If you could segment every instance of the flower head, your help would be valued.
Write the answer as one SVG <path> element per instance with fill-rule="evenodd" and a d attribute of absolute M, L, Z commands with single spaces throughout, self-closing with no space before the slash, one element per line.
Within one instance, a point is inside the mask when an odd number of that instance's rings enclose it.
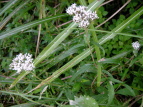
<path fill-rule="evenodd" d="M 22 71 L 31 71 L 35 69 L 33 68 L 35 68 L 33 64 L 33 60 L 32 55 L 28 53 L 24 54 L 21 53 L 18 55 L 13 59 L 11 64 L 9 65 L 11 70 L 17 70 L 17 73 L 20 73 Z"/>
<path fill-rule="evenodd" d="M 140 46 L 139 42 L 137 41 L 132 43 L 132 47 L 136 50 L 139 50 Z"/>
<path fill-rule="evenodd" d="M 69 15 L 73 15 L 73 21 L 77 23 L 79 23 L 79 27 L 85 28 L 88 27 L 89 23 L 90 25 L 90 20 L 93 20 L 98 18 L 97 14 L 96 13 L 96 12 L 87 11 L 86 9 L 88 8 L 84 6 L 77 6 L 75 3 L 73 4 L 69 7 L 68 7 L 66 11 Z"/>

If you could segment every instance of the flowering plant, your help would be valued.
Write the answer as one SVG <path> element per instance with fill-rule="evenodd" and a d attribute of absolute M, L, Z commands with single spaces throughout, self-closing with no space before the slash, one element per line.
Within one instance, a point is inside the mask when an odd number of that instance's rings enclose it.
<path fill-rule="evenodd" d="M 98 18 L 97 13 L 96 15 L 96 11 L 94 12 L 89 11 L 85 10 L 88 8 L 85 6 L 76 6 L 75 2 L 74 4 L 73 4 L 69 7 L 67 8 L 66 12 L 70 15 L 75 15 L 73 17 L 73 21 L 77 23 L 79 23 L 79 27 L 84 28 L 85 28 L 90 24 L 90 20 L 93 20 Z"/>

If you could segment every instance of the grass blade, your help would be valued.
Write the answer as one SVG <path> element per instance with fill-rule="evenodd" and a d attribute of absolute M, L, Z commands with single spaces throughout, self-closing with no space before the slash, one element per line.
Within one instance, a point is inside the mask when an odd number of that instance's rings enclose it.
<path fill-rule="evenodd" d="M 0 8 L 0 16 L 7 10 L 15 4 L 16 4 L 16 2 L 20 1 L 18 0 L 13 0 L 9 1 L 1 10 Z"/>
<path fill-rule="evenodd" d="M 31 0 L 28 0 L 24 1 L 22 4 L 21 2 L 21 6 L 20 4 L 14 11 L 13 10 L 11 14 L 8 14 L 10 15 L 6 17 L 0 24 L 0 31 L 2 29 L 11 18 L 13 16 L 24 6 Z"/>
<path fill-rule="evenodd" d="M 63 17 L 68 16 L 64 14 L 60 14 L 62 15 L 57 15 L 42 19 L 37 20 L 26 24 L 18 27 L 11 30 L 10 30 L 0 33 L 0 39 L 4 39 L 5 38 L 13 35 L 20 32 L 28 29 L 35 26 L 45 22 L 48 21 Z"/>
<path fill-rule="evenodd" d="M 46 47 L 44 49 L 38 56 L 34 61 L 34 64 L 35 66 L 42 61 L 47 57 L 50 56 L 51 52 L 66 38 L 73 30 L 72 28 L 76 27 L 77 25 L 77 24 L 73 22 L 73 23 L 70 24 L 67 28 L 54 38 L 54 40 L 52 40 L 52 42 Z"/>

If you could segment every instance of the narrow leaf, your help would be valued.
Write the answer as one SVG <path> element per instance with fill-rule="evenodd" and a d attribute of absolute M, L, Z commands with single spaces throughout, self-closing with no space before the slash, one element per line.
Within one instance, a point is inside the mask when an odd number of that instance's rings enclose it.
<path fill-rule="evenodd" d="M 10 30 L 0 33 L 0 39 L 3 39 L 7 37 L 11 36 L 15 34 L 23 31 L 35 26 L 45 22 L 48 21 L 53 20 L 58 18 L 68 16 L 64 14 L 61 15 L 57 15 L 42 19 L 37 20 L 26 24 L 18 27 L 11 30 Z"/>
<path fill-rule="evenodd" d="M 115 94 L 113 84 L 112 86 L 112 81 L 109 81 L 108 86 L 108 104 L 109 106 L 112 102 Z"/>
<path fill-rule="evenodd" d="M 10 15 L 6 17 L 0 24 L 0 31 L 2 29 L 11 18 L 13 16 L 24 6 L 31 0 L 27 0 L 25 1 L 20 5 L 13 11 L 12 10 L 11 14 L 8 14 Z"/>
<path fill-rule="evenodd" d="M 7 10 L 10 8 L 12 7 L 10 6 L 14 6 L 12 5 L 16 4 L 16 2 L 20 1 L 18 0 L 11 0 L 1 9 L 0 10 L 0 16 Z"/>

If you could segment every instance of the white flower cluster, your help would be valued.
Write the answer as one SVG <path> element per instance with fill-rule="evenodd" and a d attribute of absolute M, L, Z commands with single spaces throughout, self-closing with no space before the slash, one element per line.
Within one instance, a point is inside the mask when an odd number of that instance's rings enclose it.
<path fill-rule="evenodd" d="M 24 54 L 21 53 L 18 55 L 13 59 L 11 64 L 9 65 L 11 70 L 17 70 L 17 73 L 20 73 L 22 71 L 31 71 L 35 69 L 33 68 L 35 68 L 33 64 L 33 60 L 32 55 L 28 53 Z"/>
<path fill-rule="evenodd" d="M 73 17 L 73 21 L 77 23 L 79 23 L 79 27 L 85 28 L 90 24 L 90 20 L 93 20 L 98 18 L 97 14 L 96 13 L 96 12 L 87 11 L 86 9 L 88 8 L 84 6 L 76 6 L 75 2 L 74 4 L 73 4 L 69 7 L 67 8 L 66 12 L 70 15 L 75 15 Z"/>
<path fill-rule="evenodd" d="M 132 47 L 136 50 L 139 50 L 140 46 L 139 42 L 137 41 L 132 43 Z"/>

